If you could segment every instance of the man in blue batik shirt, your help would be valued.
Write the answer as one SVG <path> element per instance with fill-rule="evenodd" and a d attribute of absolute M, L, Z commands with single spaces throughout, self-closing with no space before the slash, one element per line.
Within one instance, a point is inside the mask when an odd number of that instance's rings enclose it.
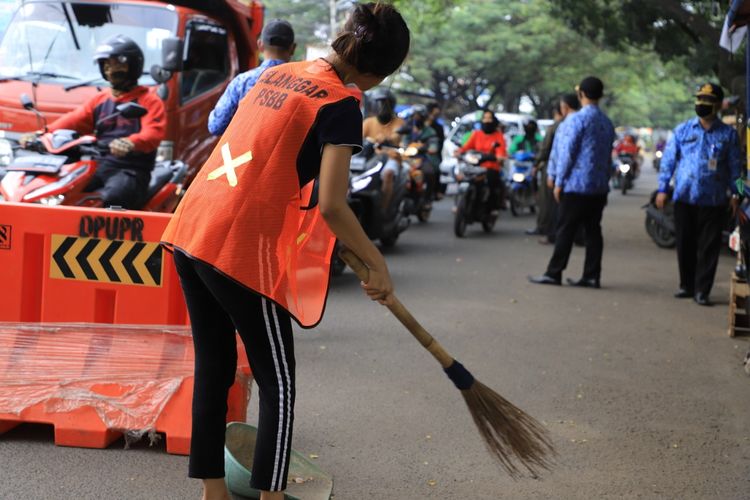
<path fill-rule="evenodd" d="M 209 116 L 208 127 L 210 133 L 217 136 L 223 134 L 234 115 L 241 100 L 255 84 L 263 72 L 267 69 L 290 61 L 296 47 L 293 28 L 289 22 L 277 18 L 267 23 L 262 31 L 258 46 L 263 55 L 264 62 L 259 66 L 236 76 L 230 83 Z"/>
<path fill-rule="evenodd" d="M 558 217 L 558 209 L 557 202 L 553 196 L 553 192 L 555 184 L 556 169 L 556 165 L 559 155 L 559 146 L 565 134 L 565 128 L 570 122 L 570 117 L 580 109 L 581 105 L 576 93 L 568 93 L 561 96 L 559 103 L 562 116 L 562 120 L 559 124 L 554 132 L 554 136 L 552 146 L 547 164 L 546 181 L 546 186 L 550 199 L 549 204 L 550 218 L 552 223 L 544 237 L 539 240 L 539 244 L 554 244 L 556 237 L 556 232 Z"/>
<path fill-rule="evenodd" d="M 699 305 L 710 305 L 709 296 L 713 283 L 720 253 L 722 230 L 726 222 L 728 203 L 735 213 L 738 203 L 734 181 L 741 176 L 742 159 L 737 132 L 717 118 L 724 96 L 720 85 L 707 83 L 699 87 L 696 97 L 695 108 L 697 116 L 677 126 L 664 152 L 660 166 L 659 187 L 655 205 L 662 209 L 667 201 L 671 178 L 676 177 L 673 197 L 680 285 L 675 298 L 693 298 Z"/>
<path fill-rule="evenodd" d="M 559 205 L 559 219 L 553 255 L 543 276 L 529 277 L 531 283 L 561 285 L 563 271 L 567 266 L 578 226 L 584 226 L 586 251 L 583 275 L 579 280 L 568 279 L 568 283 L 574 286 L 600 288 L 601 263 L 603 248 L 601 221 L 603 210 L 606 205 L 611 168 L 611 149 L 616 135 L 611 121 L 599 108 L 598 104 L 603 95 L 604 86 L 601 80 L 595 77 L 584 78 L 576 89 L 582 106 L 581 110 L 569 117 L 558 131 L 559 136 L 555 138 L 556 155 L 554 173 L 554 196 Z"/>

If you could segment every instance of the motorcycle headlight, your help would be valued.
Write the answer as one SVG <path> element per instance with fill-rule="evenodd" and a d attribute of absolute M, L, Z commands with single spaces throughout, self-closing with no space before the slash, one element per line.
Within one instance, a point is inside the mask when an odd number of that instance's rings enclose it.
<path fill-rule="evenodd" d="M 4 139 L 0 138 L 0 166 L 7 166 L 13 161 L 14 157 L 12 143 L 8 139 Z"/>
<path fill-rule="evenodd" d="M 662 158 L 663 154 L 663 152 L 662 151 L 658 151 L 655 153 L 655 157 L 658 158 Z"/>
<path fill-rule="evenodd" d="M 480 164 L 479 163 L 481 158 L 481 154 L 471 153 L 467 153 L 464 157 L 467 163 L 474 165 Z"/>
<path fill-rule="evenodd" d="M 622 173 L 625 174 L 629 172 L 631 168 L 629 164 L 624 163 L 619 165 L 619 168 Z"/>
<path fill-rule="evenodd" d="M 514 173 L 512 176 L 512 180 L 515 182 L 520 183 L 525 181 L 525 175 L 521 173 Z"/>

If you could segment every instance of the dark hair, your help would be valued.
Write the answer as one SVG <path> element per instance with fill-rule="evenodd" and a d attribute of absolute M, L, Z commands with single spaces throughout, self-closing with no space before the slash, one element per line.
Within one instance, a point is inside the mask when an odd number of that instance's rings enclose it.
<path fill-rule="evenodd" d="M 334 51 L 348 64 L 355 67 L 357 71 L 363 74 L 370 74 L 383 77 L 390 75 L 402 64 L 408 52 L 410 43 L 410 35 L 408 27 L 401 15 L 393 6 L 382 3 L 369 2 L 365 4 L 356 4 L 344 26 L 344 31 L 340 33 L 331 45 Z"/>
<path fill-rule="evenodd" d="M 493 111 L 490 109 L 484 108 L 480 111 L 482 112 L 480 120 L 481 121 L 486 113 L 490 113 L 492 118 L 492 123 L 496 124 L 494 125 L 499 125 L 499 121 L 497 117 Z"/>
<path fill-rule="evenodd" d="M 442 107 L 435 101 L 430 101 L 426 106 L 427 112 L 430 113 L 434 110 L 436 109 L 440 109 Z"/>
<path fill-rule="evenodd" d="M 561 101 L 568 105 L 572 109 L 578 111 L 581 107 L 581 105 L 577 95 L 573 93 L 568 93 L 561 96 Z"/>
<path fill-rule="evenodd" d="M 553 112 L 557 112 L 556 113 L 561 115 L 562 113 L 561 107 L 560 105 L 560 101 L 559 99 L 555 101 L 553 105 Z"/>

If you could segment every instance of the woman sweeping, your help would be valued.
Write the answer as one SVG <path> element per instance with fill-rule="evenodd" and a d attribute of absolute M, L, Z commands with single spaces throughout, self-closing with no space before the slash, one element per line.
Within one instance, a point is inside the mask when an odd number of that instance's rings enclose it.
<path fill-rule="evenodd" d="M 251 486 L 262 491 L 261 500 L 283 499 L 289 464 L 295 394 L 295 365 L 291 318 L 304 327 L 314 327 L 321 319 L 327 295 L 330 259 L 336 237 L 369 267 L 369 280 L 362 285 L 369 297 L 387 305 L 391 299 L 393 288 L 385 260 L 361 228 L 346 202 L 350 156 L 361 148 L 362 119 L 352 86 L 364 91 L 374 87 L 401 65 L 409 49 L 409 29 L 396 8 L 380 3 L 357 4 L 339 37 L 332 43 L 333 53 L 322 60 L 284 64 L 266 71 L 241 103 L 238 111 L 210 157 L 193 182 L 161 239 L 173 253 L 191 318 L 195 352 L 195 380 L 189 476 L 203 480 L 205 500 L 223 500 L 231 498 L 224 483 L 224 441 L 228 391 L 234 380 L 236 367 L 235 331 L 240 332 L 259 391 L 260 410 Z"/>

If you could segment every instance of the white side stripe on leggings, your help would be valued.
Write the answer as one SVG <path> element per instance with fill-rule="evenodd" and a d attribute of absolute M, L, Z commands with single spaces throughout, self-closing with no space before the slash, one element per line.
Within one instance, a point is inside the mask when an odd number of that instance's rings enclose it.
<path fill-rule="evenodd" d="M 276 446 L 276 454 L 274 460 L 274 467 L 270 487 L 272 491 L 278 491 L 281 487 L 287 454 L 287 445 L 289 441 L 289 428 L 291 424 L 291 383 L 286 356 L 276 311 L 276 305 L 262 297 L 262 305 L 266 330 L 272 352 L 279 389 L 279 417 Z M 262 242 L 259 242 L 259 263 L 261 267 L 261 287 L 264 281 L 263 262 L 265 256 L 266 271 L 268 275 L 268 285 L 272 287 L 273 279 L 270 241 L 266 242 L 265 253 Z M 279 349 L 284 370 L 283 379 L 279 363 L 277 349 Z M 269 321 L 267 306 L 270 302 L 273 322 Z"/>
<path fill-rule="evenodd" d="M 287 362 L 285 349 L 277 314 L 277 308 L 276 304 L 272 304 L 272 310 L 278 343 L 281 351 L 281 358 L 284 370 L 284 374 L 286 382 L 286 410 L 284 414 L 285 425 L 284 434 L 284 442 L 282 443 L 283 455 L 281 461 L 281 467 L 279 474 L 277 488 L 280 488 L 283 479 L 284 465 L 287 459 L 287 454 L 290 444 L 290 431 L 292 410 L 291 389 L 291 379 Z"/>

